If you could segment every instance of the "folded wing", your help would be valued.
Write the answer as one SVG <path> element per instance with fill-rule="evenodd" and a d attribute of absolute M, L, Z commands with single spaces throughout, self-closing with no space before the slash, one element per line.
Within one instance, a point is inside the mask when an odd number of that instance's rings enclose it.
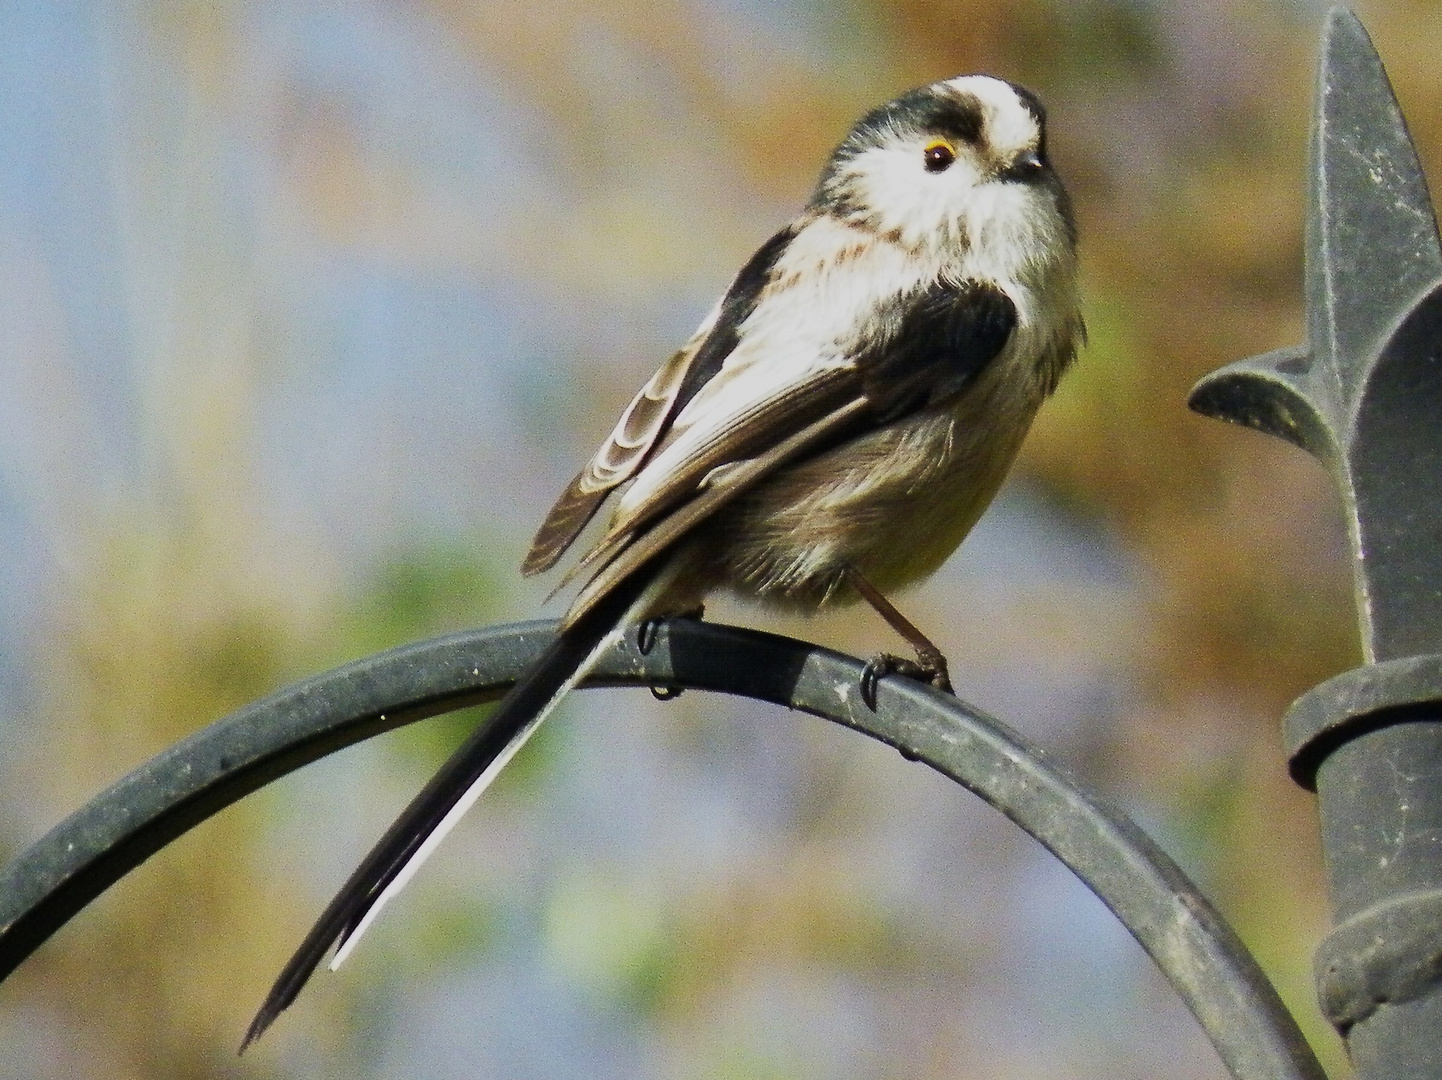
<path fill-rule="evenodd" d="M 940 282 L 896 300 L 896 311 L 878 312 L 848 356 L 800 369 L 758 363 L 729 371 L 707 387 L 707 393 L 644 464 L 606 532 L 577 568 L 593 571 L 567 616 L 568 625 L 581 617 L 616 584 L 701 521 L 786 464 L 956 396 L 1005 347 L 1017 322 L 1016 307 L 1008 296 L 995 286 L 973 282 L 958 286 Z"/>
<path fill-rule="evenodd" d="M 751 257 L 691 339 L 654 374 L 623 412 L 613 432 L 584 469 L 568 485 L 543 522 L 522 565 L 523 575 L 534 575 L 553 567 L 595 514 L 609 493 L 636 473 L 682 408 L 719 370 L 738 342 L 741 324 L 751 315 L 776 263 L 795 233 L 790 225 L 776 234 Z"/>

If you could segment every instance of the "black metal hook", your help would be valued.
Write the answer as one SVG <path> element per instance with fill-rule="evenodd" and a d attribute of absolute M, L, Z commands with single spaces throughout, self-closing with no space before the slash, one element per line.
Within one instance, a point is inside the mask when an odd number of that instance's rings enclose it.
<path fill-rule="evenodd" d="M 1295 1024 L 1251 955 L 1182 871 L 1128 818 L 1086 789 L 1003 724 L 947 694 L 906 678 L 880 681 L 873 709 L 860 700 L 861 661 L 795 640 L 690 620 L 674 620 L 661 626 L 647 654 L 629 636 L 605 661 L 586 685 L 679 686 L 745 696 L 820 716 L 880 740 L 970 789 L 1031 834 L 1077 874 L 1111 908 L 1172 981 L 1238 1080 L 1326 1080 Z M 222 719 L 159 755 L 67 819 L 0 873 L 0 978 L 4 977 L 87 903 L 156 850 L 220 809 L 268 782 L 337 749 L 414 720 L 497 698 L 553 636 L 555 623 L 538 621 L 452 635 L 379 654 L 291 686 Z"/>

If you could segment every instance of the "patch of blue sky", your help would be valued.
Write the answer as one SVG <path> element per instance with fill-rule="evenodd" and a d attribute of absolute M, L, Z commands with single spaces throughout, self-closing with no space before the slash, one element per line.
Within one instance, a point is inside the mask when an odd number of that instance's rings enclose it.
<path fill-rule="evenodd" d="M 727 36 L 714 41 L 713 52 L 720 70 L 731 73 L 736 90 L 744 91 L 751 81 L 746 75 L 755 59 L 769 57 L 813 68 L 836 66 L 838 46 L 851 36 L 857 25 L 859 14 L 849 2 L 824 2 L 820 0 L 699 0 L 699 5 L 722 16 L 736 37 Z"/>
<path fill-rule="evenodd" d="M 345 117 L 366 150 L 402 160 L 419 170 L 443 173 L 448 183 L 500 193 L 521 188 L 533 195 L 553 189 L 546 164 L 548 122 L 543 112 L 531 108 L 444 26 L 418 7 L 372 3 L 306 3 L 278 0 L 253 7 L 255 46 L 272 55 L 278 79 L 302 93 L 333 95 L 345 103 Z"/>
<path fill-rule="evenodd" d="M 1089 1048 L 1096 1058 L 1089 1070 L 1101 1071 L 1103 1063 L 1138 1069 L 1136 1075 L 1222 1077 L 1227 1074 L 1204 1032 L 1180 998 L 1111 911 L 1066 867 L 1046 853 L 1035 849 L 1013 897 L 1015 953 L 1008 959 L 1020 1012 L 1038 1022 L 1042 1030 L 1068 1032 L 1078 1054 Z"/>
<path fill-rule="evenodd" d="M 371 1076 L 378 1079 L 425 1076 L 434 1080 L 470 1080 L 475 1077 L 585 1077 L 589 1080 L 647 1080 L 672 1075 L 632 1018 L 619 1006 L 607 1009 L 579 986 L 527 955 L 541 947 L 538 939 L 511 942 L 507 950 L 523 962 L 498 965 L 425 985 L 408 993 L 397 1015 L 405 1020 L 390 1027 Z"/>
<path fill-rule="evenodd" d="M 13 628 L 33 626 L 42 602 L 37 585 L 42 579 L 39 572 L 46 556 L 27 504 L 16 499 L 0 471 L 0 602 L 0 625 L 8 629 L 0 635 L 0 745 L 6 746 L 6 761 L 15 761 L 19 756 L 20 740 L 35 731 L 31 720 L 34 703 L 30 649 L 34 649 L 34 638 Z M 7 821 L 36 811 L 27 791 L 22 794 L 11 785 L 4 785 L 8 794 L 0 797 L 0 811 Z M 31 836 L 50 823 L 30 821 L 21 823 L 21 829 Z"/>
<path fill-rule="evenodd" d="M 619 33 L 614 26 L 614 20 L 582 12 L 567 32 L 572 60 L 595 106 L 652 112 L 658 103 L 664 102 L 683 114 L 690 87 L 682 72 L 657 51 L 649 48 L 632 34 Z"/>
<path fill-rule="evenodd" d="M 1008 483 L 966 540 L 955 561 L 958 572 L 1004 583 L 1009 592 L 1067 581 L 1108 588 L 1134 588 L 1140 568 L 1136 560 L 1101 523 L 1081 517 L 1068 508 L 1046 498 L 1042 492 L 1018 479 Z"/>
<path fill-rule="evenodd" d="M 110 44 L 96 7 L 86 4 L 32 4 L 11 1 L 0 9 L 0 169 L 0 258 L 14 264 L 43 308 L 51 301 L 60 323 L 45 336 L 62 340 L 77 382 L 92 389 L 95 412 L 85 435 L 100 451 L 93 460 L 111 462 L 133 460 L 133 433 L 128 424 L 133 403 L 125 356 L 130 335 L 124 307 L 124 268 L 116 225 L 108 131 L 114 114 L 105 76 L 105 57 Z M 2 352 L 9 339 L 0 344 L 0 364 L 11 364 L 17 359 Z"/>
<path fill-rule="evenodd" d="M 775 858 L 778 850 L 795 841 L 807 812 L 808 772 L 801 767 L 818 722 L 785 716 L 780 709 L 708 694 L 689 694 L 679 705 L 658 705 L 645 690 L 578 694 L 561 730 L 563 737 L 545 803 L 534 811 L 558 834 L 568 838 L 567 848 L 621 867 L 634 879 L 660 878 L 678 887 L 701 880 L 721 880 L 758 855 Z"/>
<path fill-rule="evenodd" d="M 529 522 L 535 511 L 534 477 L 528 474 L 535 420 L 525 407 L 526 387 L 534 370 L 576 350 L 576 330 L 563 311 L 539 318 L 535 295 L 521 288 L 505 289 L 453 276 L 424 275 L 354 257 L 328 261 L 312 318 L 323 325 L 290 347 L 314 352 L 282 366 L 282 385 L 262 403 L 262 453 L 265 471 L 284 488 L 296 488 L 302 506 L 323 517 L 327 537 L 342 549 L 385 545 L 390 531 L 470 531 L 505 518 L 509 507 Z"/>

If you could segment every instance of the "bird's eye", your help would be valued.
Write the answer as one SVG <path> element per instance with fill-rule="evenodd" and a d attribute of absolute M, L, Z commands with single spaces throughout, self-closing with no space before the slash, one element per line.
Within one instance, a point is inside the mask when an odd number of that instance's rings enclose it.
<path fill-rule="evenodd" d="M 933 140 L 926 145 L 923 152 L 924 163 L 925 169 L 929 172 L 940 172 L 946 170 L 955 160 L 956 155 L 953 146 L 945 140 Z"/>

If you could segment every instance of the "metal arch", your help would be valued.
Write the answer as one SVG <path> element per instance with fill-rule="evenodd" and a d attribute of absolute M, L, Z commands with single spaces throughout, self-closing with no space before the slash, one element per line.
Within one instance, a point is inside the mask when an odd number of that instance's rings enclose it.
<path fill-rule="evenodd" d="M 1015 733 L 979 710 L 910 679 L 883 679 L 874 712 L 860 700 L 861 661 L 791 639 L 691 620 L 666 623 L 645 656 L 630 635 L 587 684 L 677 686 L 744 696 L 801 710 L 871 736 L 949 777 L 997 808 L 1065 863 L 1107 904 L 1160 967 L 1196 1016 L 1236 1080 L 1327 1080 L 1296 1025 L 1251 954 L 1185 875 L 1129 818 L 1094 795 Z M 302 681 L 235 712 L 161 753 L 65 820 L 0 872 L 0 980 L 86 904 L 161 847 L 240 797 L 330 752 L 415 720 L 498 698 L 554 634 L 556 624 L 545 620 L 460 633 L 391 650 Z"/>

